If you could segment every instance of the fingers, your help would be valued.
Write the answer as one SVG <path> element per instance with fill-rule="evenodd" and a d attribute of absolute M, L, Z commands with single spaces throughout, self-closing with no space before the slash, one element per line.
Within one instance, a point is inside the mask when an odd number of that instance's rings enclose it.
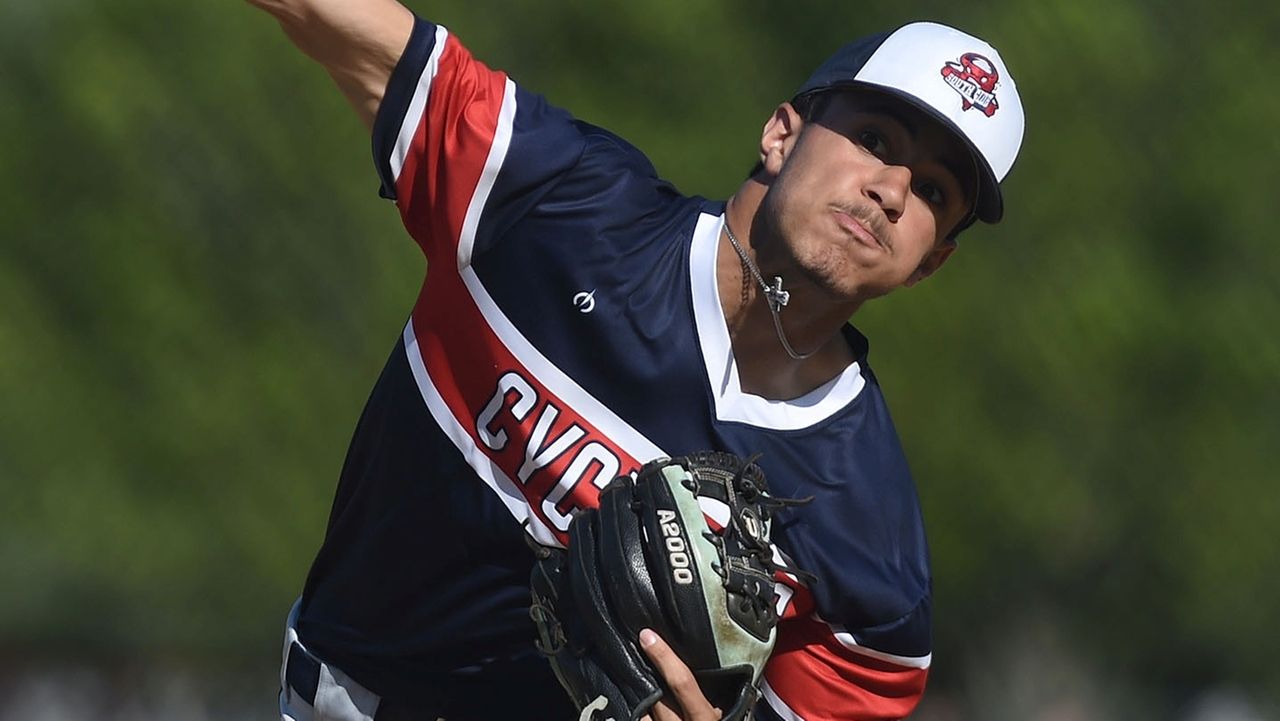
<path fill-rule="evenodd" d="M 681 721 L 680 715 L 667 706 L 667 702 L 661 701 L 654 704 L 654 707 L 649 709 L 649 714 L 639 721 Z"/>
<path fill-rule="evenodd" d="M 640 633 L 640 644 L 647 657 L 654 663 L 674 698 L 665 697 L 651 711 L 652 721 L 716 721 L 721 718 L 721 711 L 711 705 L 702 692 L 693 674 L 669 646 L 649 628 Z"/>

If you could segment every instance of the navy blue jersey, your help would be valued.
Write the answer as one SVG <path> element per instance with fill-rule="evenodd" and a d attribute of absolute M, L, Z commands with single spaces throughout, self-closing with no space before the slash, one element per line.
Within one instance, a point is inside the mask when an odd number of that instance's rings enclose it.
<path fill-rule="evenodd" d="M 779 580 L 780 640 L 765 673 L 766 716 L 811 719 L 901 718 L 911 711 L 923 690 L 930 658 L 930 575 L 920 510 L 905 459 L 867 356 L 867 341 L 850 326 L 844 332 L 857 360 L 836 378 L 800 398 L 779 402 L 742 392 L 717 290 L 716 267 L 724 204 L 684 196 L 660 179 L 642 153 L 613 134 L 579 121 L 478 62 L 443 28 L 420 20 L 384 97 L 374 128 L 375 157 L 384 195 L 393 200 L 429 262 L 422 292 L 359 422 L 340 480 L 327 535 L 307 581 L 298 629 L 308 646 L 380 695 L 410 695 L 426 678 L 529 654 L 533 637 L 527 581 L 532 559 L 524 538 L 562 544 L 573 509 L 593 506 L 601 486 L 653 458 L 715 448 L 744 455 L 757 453 L 776 495 L 815 498 L 811 504 L 781 511 L 774 526 L 778 546 L 821 580 L 810 588 L 790 576 Z M 505 684 L 518 694 L 520 679 Z"/>

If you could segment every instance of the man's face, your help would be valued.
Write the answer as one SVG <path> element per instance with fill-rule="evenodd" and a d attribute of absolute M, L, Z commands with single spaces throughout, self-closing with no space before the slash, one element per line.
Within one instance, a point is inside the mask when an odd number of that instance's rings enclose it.
<path fill-rule="evenodd" d="M 788 104 L 781 107 L 766 126 L 762 144 L 764 171 L 773 176 L 759 211 L 771 241 L 761 249 L 763 261 L 794 265 L 813 283 L 837 299 L 862 302 L 925 278 L 942 264 L 955 246 L 946 236 L 971 212 L 975 184 L 973 162 L 960 141 L 923 113 L 891 97 L 860 91 L 839 91 L 807 122 L 801 121 Z"/>

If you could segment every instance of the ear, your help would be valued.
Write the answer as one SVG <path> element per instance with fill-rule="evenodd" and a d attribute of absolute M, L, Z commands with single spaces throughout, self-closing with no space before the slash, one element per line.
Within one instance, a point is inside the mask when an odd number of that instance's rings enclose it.
<path fill-rule="evenodd" d="M 788 101 L 778 106 L 763 127 L 759 151 L 761 164 L 769 175 L 773 177 L 777 176 L 797 137 L 803 121 L 792 105 Z"/>
<path fill-rule="evenodd" d="M 929 252 L 904 283 L 905 287 L 910 287 L 930 276 L 940 268 L 957 248 L 957 242 L 953 239 L 949 239 L 942 242 Z"/>

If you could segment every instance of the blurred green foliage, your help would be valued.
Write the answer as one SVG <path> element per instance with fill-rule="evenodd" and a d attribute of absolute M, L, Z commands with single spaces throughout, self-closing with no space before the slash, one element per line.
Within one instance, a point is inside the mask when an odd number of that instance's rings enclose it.
<path fill-rule="evenodd" d="M 1002 686 L 988 659 L 1045 620 L 1095 674 L 1156 717 L 1200 690 L 1228 683 L 1264 696 L 1280 687 L 1280 663 L 1267 642 L 1280 615 L 1280 450 L 1280 251 L 1275 238 L 1280 4 L 1240 0 L 1209 6 L 1193 2 L 919 3 L 859 7 L 829 2 L 448 2 L 413 7 L 451 27 L 478 55 L 580 115 L 629 137 L 685 192 L 726 197 L 749 169 L 760 124 L 820 60 L 849 38 L 923 16 L 960 25 L 994 42 L 1013 69 L 1029 116 L 1025 147 L 1007 186 L 1007 221 L 968 232 L 947 270 L 920 287 L 867 307 L 859 317 L 921 486 L 936 566 L 936 689 L 959 695 Z M 31 658 L 159 656 L 270 669 L 281 622 L 318 544 L 350 429 L 414 298 L 424 267 L 390 205 L 378 198 L 366 133 L 324 74 L 291 48 L 270 19 L 241 3 L 52 0 L 0 4 L 0 438 L 0 654 Z"/>

